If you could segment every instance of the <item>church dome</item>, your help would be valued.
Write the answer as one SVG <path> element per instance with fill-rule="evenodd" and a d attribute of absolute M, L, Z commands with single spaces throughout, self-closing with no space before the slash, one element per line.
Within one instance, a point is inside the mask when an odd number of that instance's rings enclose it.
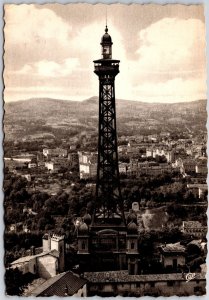
<path fill-rule="evenodd" d="M 128 222 L 133 222 L 137 223 L 137 216 L 133 211 L 131 212 L 130 212 L 127 218 Z"/>
<path fill-rule="evenodd" d="M 111 37 L 108 33 L 108 29 L 106 25 L 105 32 L 106 33 L 102 36 L 101 41 L 101 45 L 109 44 L 112 45 L 112 41 Z"/>
<path fill-rule="evenodd" d="M 134 222 L 130 222 L 127 227 L 127 230 L 129 234 L 137 234 L 138 231 L 137 226 Z"/>
<path fill-rule="evenodd" d="M 81 234 L 88 234 L 88 227 L 86 223 L 84 223 L 86 222 L 82 223 L 78 229 L 80 235 Z"/>
<path fill-rule="evenodd" d="M 84 222 L 88 225 L 90 225 L 91 221 L 91 215 L 87 213 L 86 213 L 83 218 Z"/>

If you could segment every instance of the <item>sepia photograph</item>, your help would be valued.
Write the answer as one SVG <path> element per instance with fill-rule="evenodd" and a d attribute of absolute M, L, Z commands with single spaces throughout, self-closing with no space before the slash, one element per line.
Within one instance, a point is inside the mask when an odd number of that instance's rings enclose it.
<path fill-rule="evenodd" d="M 4 167 L 3 189 L 4 225 L 4 267 L 5 295 L 28 297 L 70 296 L 85 297 L 136 297 L 201 296 L 206 294 L 207 222 L 207 130 L 206 35 L 204 5 L 161 4 L 71 4 L 48 3 L 42 4 L 4 4 L 3 102 L 4 110 L 3 122 L 4 138 L 3 145 Z"/>

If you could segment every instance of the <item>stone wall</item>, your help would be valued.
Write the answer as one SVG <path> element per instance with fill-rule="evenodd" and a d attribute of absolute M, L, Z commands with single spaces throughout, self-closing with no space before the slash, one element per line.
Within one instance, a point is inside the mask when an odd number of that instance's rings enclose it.
<path fill-rule="evenodd" d="M 43 256 L 37 257 L 38 272 L 39 276 L 45 279 L 49 279 L 49 278 L 54 276 L 57 274 L 58 266 L 58 260 L 57 258 L 50 255 L 45 255 Z"/>

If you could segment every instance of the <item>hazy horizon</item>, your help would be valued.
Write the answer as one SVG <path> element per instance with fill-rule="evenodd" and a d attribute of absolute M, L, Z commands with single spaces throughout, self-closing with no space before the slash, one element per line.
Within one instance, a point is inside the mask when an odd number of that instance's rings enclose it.
<path fill-rule="evenodd" d="M 63 99 L 59 98 L 43 97 L 33 97 L 26 99 L 24 99 L 12 100 L 4 103 L 11 103 L 22 102 L 26 102 L 32 100 L 40 100 L 38 99 L 47 100 L 63 101 L 78 102 L 83 102 L 88 101 L 94 98 L 99 98 L 99 96 L 92 96 L 86 99 L 79 100 Z M 179 102 L 171 102 L 167 103 L 163 102 L 151 102 L 140 100 L 122 99 L 116 97 L 116 101 L 126 101 L 135 102 L 139 102 L 147 104 L 175 104 L 179 103 L 179 104 L 195 102 L 200 101 L 207 101 L 207 98 L 203 99 L 197 99 Z"/>

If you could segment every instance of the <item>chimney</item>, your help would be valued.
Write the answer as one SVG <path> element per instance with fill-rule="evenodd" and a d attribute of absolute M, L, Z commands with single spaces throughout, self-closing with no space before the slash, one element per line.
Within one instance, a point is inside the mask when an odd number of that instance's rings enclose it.
<path fill-rule="evenodd" d="M 36 247 L 32 246 L 31 245 L 30 250 L 31 255 L 35 255 L 35 248 Z"/>
<path fill-rule="evenodd" d="M 43 252 L 47 252 L 51 251 L 51 238 L 50 234 L 46 234 L 48 233 L 44 234 L 43 239 L 42 237 Z"/>

